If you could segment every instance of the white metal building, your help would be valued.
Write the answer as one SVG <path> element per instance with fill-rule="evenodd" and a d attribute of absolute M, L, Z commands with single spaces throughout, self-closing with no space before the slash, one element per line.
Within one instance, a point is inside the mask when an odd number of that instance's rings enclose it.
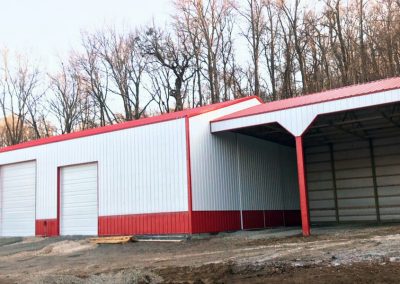
<path fill-rule="evenodd" d="M 0 236 L 64 235 L 181 234 L 185 234 L 296 225 L 302 224 L 304 236 L 310 234 L 310 223 L 360 221 L 387 221 L 400 220 L 400 77 L 271 103 L 262 104 L 255 96 L 189 110 L 29 142 L 0 149 Z"/>

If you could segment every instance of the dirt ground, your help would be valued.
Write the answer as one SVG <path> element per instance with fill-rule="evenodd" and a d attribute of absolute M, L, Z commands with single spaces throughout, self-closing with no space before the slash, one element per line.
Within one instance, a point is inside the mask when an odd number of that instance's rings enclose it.
<path fill-rule="evenodd" d="M 197 236 L 189 240 L 183 238 L 178 242 L 154 242 L 142 241 L 120 245 L 94 245 L 85 238 L 0 238 L 0 283 L 267 283 L 399 283 L 400 275 L 400 223 L 391 225 L 342 226 L 313 228 L 311 237 L 303 239 L 298 228 L 239 232 Z"/>

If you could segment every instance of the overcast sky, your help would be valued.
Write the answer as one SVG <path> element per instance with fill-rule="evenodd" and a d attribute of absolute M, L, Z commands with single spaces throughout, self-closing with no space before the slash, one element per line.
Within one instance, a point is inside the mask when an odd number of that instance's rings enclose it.
<path fill-rule="evenodd" d="M 173 11 L 171 0 L 42 0 L 0 0 L 0 48 L 7 47 L 10 51 L 32 55 L 34 59 L 40 61 L 45 67 L 50 68 L 58 63 L 58 58 L 62 58 L 69 50 L 78 48 L 80 44 L 80 35 L 82 31 L 90 31 L 98 29 L 106 25 L 112 25 L 119 29 L 123 27 L 127 29 L 152 23 L 153 18 L 157 24 L 164 25 Z"/>
<path fill-rule="evenodd" d="M 113 26 L 118 29 L 128 30 L 150 24 L 154 21 L 159 25 L 163 26 L 169 21 L 171 14 L 175 11 L 171 0 L 0 0 L 0 49 L 7 48 L 12 53 L 19 53 L 30 56 L 32 62 L 39 63 L 48 71 L 54 71 L 59 67 L 60 59 L 66 58 L 68 51 L 79 49 L 81 42 L 81 31 L 94 31 L 106 26 Z M 235 46 L 238 53 L 246 54 L 247 46 L 244 41 Z M 304 0 L 305 4 L 310 1 Z"/>

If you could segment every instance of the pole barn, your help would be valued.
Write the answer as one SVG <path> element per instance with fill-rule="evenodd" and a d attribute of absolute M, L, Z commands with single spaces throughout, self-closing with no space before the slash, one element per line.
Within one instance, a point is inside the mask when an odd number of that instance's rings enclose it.
<path fill-rule="evenodd" d="M 310 224 L 324 223 L 400 221 L 400 78 L 393 78 L 265 104 L 255 97 L 250 97 L 144 119 L 32 141 L 0 149 L 0 236 L 117 235 L 146 234 L 188 234 L 302 225 L 304 235 L 310 235 Z"/>

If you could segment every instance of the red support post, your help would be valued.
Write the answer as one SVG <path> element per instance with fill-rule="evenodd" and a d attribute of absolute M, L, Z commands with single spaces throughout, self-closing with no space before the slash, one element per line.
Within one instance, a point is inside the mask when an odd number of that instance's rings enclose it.
<path fill-rule="evenodd" d="M 303 140 L 301 136 L 295 137 L 296 145 L 297 160 L 298 178 L 299 185 L 300 201 L 302 225 L 303 236 L 310 236 L 310 221 L 309 216 L 308 199 L 308 195 L 306 177 L 305 164 L 304 153 Z"/>

